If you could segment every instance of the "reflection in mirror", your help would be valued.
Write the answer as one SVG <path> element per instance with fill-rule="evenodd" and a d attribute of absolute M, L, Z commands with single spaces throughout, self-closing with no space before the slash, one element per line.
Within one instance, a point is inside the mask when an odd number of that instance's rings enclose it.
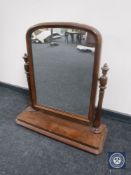
<path fill-rule="evenodd" d="M 37 104 L 46 106 L 61 110 L 67 112 L 73 113 L 85 116 L 87 116 L 89 108 L 91 92 L 92 80 L 93 68 L 94 62 L 95 44 L 95 40 L 94 36 L 90 33 L 86 31 L 78 29 L 60 28 L 44 28 L 42 29 L 38 29 L 32 33 L 31 39 L 32 43 L 32 51 L 34 71 L 37 102 Z"/>

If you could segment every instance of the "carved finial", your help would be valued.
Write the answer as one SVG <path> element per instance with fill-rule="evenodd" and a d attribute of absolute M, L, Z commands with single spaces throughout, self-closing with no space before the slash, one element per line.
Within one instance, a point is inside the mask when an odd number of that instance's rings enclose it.
<path fill-rule="evenodd" d="M 108 72 L 109 68 L 107 63 L 105 63 L 101 69 L 102 69 L 102 73 L 105 77 L 107 73 Z"/>
<path fill-rule="evenodd" d="M 25 53 L 23 57 L 23 58 L 26 64 L 28 61 L 28 57 L 26 53 Z"/>
<path fill-rule="evenodd" d="M 106 76 L 109 69 L 108 65 L 105 63 L 101 69 L 102 71 L 102 75 L 99 79 L 100 85 L 101 90 L 106 88 L 107 80 L 107 76 Z"/>

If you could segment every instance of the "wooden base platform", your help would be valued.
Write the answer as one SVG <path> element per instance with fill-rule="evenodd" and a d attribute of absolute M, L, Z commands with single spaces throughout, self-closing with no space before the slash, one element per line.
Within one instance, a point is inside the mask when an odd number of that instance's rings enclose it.
<path fill-rule="evenodd" d="M 18 116 L 16 120 L 16 123 L 30 129 L 35 131 L 52 138 L 57 140 L 75 147 L 83 150 L 86 151 L 90 152 L 94 154 L 100 154 L 103 148 L 103 147 L 107 132 L 107 128 L 106 125 L 102 124 L 101 125 L 101 132 L 96 134 L 92 131 L 91 127 L 81 124 L 70 121 L 57 117 L 49 115 L 39 111 L 33 111 L 25 110 L 19 115 Z"/>

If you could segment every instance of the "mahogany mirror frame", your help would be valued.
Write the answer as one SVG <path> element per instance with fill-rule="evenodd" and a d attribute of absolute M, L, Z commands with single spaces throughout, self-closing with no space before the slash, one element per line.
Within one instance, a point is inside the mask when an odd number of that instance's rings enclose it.
<path fill-rule="evenodd" d="M 106 86 L 107 80 L 106 74 L 108 70 L 108 66 L 105 64 L 102 70 L 103 75 L 99 78 L 100 60 L 101 47 L 102 39 L 100 32 L 96 29 L 90 26 L 83 24 L 68 22 L 48 22 L 44 23 L 38 24 L 28 29 L 27 33 L 26 34 L 27 54 L 24 55 L 25 67 L 25 71 L 26 71 L 29 89 L 30 95 L 30 104 L 31 108 L 26 109 L 27 113 L 32 112 L 36 112 L 36 116 L 38 111 L 39 112 L 46 115 L 55 117 L 57 121 L 58 120 L 63 120 L 66 122 L 72 122 L 72 124 L 77 125 L 81 125 L 76 127 L 82 127 L 82 131 L 84 127 L 88 128 L 87 134 L 88 140 L 87 139 L 85 144 L 83 140 L 81 144 L 79 140 L 79 138 L 77 141 L 72 138 L 65 138 L 65 136 L 59 136 L 59 134 L 54 135 L 50 133 L 46 133 L 49 131 L 44 131 L 45 129 L 44 128 L 40 131 L 41 128 L 37 126 L 34 126 L 34 124 L 31 124 L 31 120 L 30 123 L 27 118 L 25 119 L 23 113 L 18 116 L 16 120 L 17 123 L 21 125 L 31 129 L 48 136 L 55 139 L 71 145 L 86 151 L 88 151 L 95 154 L 99 154 L 102 150 L 107 131 L 107 127 L 103 124 L 101 124 L 100 118 L 103 98 L 105 86 Z M 41 105 L 37 104 L 36 90 L 35 85 L 34 71 L 33 64 L 32 47 L 31 36 L 34 31 L 38 29 L 42 29 L 43 28 L 67 28 L 78 29 L 83 30 L 89 32 L 94 36 L 95 40 L 95 44 L 94 61 L 92 79 L 91 92 L 89 108 L 88 112 L 88 116 L 84 117 L 84 116 L 67 112 L 57 109 L 52 108 L 45 105 Z M 97 109 L 95 108 L 96 100 L 96 94 L 97 90 L 98 80 L 100 81 L 100 89 L 98 105 Z M 94 144 L 93 138 L 95 140 L 99 135 L 99 140 L 98 138 L 95 144 L 96 145 L 91 145 Z M 89 143 L 88 145 L 88 141 L 92 143 Z M 95 115 L 96 112 L 96 117 Z"/>
<path fill-rule="evenodd" d="M 70 23 L 58 22 L 60 23 L 53 22 L 55 23 L 45 23 L 36 25 L 30 28 L 27 32 L 26 36 L 27 48 L 29 63 L 30 63 L 29 66 L 30 77 L 29 81 L 31 96 L 31 105 L 34 109 L 39 110 L 45 110 L 43 111 L 54 113 L 70 119 L 81 121 L 86 123 L 89 121 L 88 118 L 91 120 L 93 119 L 95 109 L 95 105 L 96 95 L 97 85 L 99 73 L 100 56 L 101 48 L 101 36 L 100 32 L 92 27 L 85 25 L 74 23 Z M 42 28 L 73 28 L 77 29 L 84 30 L 91 33 L 95 38 L 95 43 L 96 41 L 95 48 L 94 61 L 93 70 L 92 85 L 91 92 L 89 110 L 87 118 L 77 114 L 74 114 L 49 107 L 45 105 L 41 105 L 37 104 L 36 89 L 35 87 L 34 72 L 32 55 L 31 36 L 34 31 Z"/>

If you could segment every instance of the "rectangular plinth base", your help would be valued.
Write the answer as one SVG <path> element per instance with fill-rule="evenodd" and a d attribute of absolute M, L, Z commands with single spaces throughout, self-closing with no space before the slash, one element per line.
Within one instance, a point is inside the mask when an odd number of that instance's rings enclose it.
<path fill-rule="evenodd" d="M 107 132 L 107 128 L 106 125 L 102 124 L 101 125 L 101 132 L 99 133 L 94 133 L 91 128 L 91 127 L 78 123 L 61 118 L 54 116 L 49 115 L 45 113 L 38 111 L 30 111 L 26 110 L 19 115 L 18 116 L 16 120 L 16 123 L 40 133 L 47 136 L 57 140 L 75 147 L 95 154 L 100 154 L 103 148 L 103 147 Z"/>

